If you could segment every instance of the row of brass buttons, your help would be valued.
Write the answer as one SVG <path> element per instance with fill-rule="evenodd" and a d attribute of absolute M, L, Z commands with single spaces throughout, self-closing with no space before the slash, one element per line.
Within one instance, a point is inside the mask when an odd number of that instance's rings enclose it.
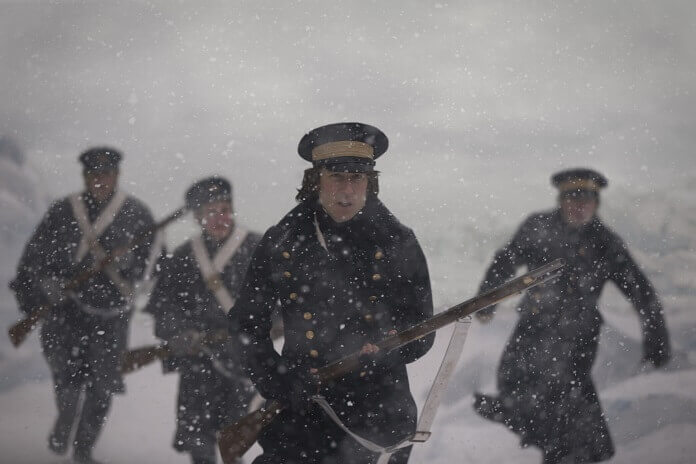
<path fill-rule="evenodd" d="M 314 330 L 309 330 L 305 332 L 306 339 L 313 340 L 315 336 Z M 309 351 L 310 357 L 316 358 L 320 355 L 316 349 L 312 349 Z M 384 253 L 378 250 L 375 254 L 375 259 L 380 260 L 384 257 Z M 313 316 L 311 312 L 305 312 L 302 317 L 306 320 L 311 320 Z M 291 292 L 289 297 L 292 301 L 296 301 L 299 295 L 295 292 Z M 382 276 L 376 272 L 372 277 L 373 281 L 381 280 Z M 289 252 L 283 250 L 282 255 L 285 259 L 290 259 L 291 256 Z M 285 278 L 292 278 L 292 274 L 287 270 L 282 273 Z M 374 318 L 371 313 L 364 316 L 365 320 L 370 321 Z M 369 297 L 370 302 L 375 302 L 378 297 L 373 295 Z"/>

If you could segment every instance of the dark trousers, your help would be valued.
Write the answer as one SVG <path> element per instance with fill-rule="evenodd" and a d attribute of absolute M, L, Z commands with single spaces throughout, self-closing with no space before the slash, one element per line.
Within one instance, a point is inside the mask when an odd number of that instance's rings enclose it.
<path fill-rule="evenodd" d="M 55 450 L 61 452 L 66 450 L 72 429 L 76 426 L 73 444 L 76 455 L 89 456 L 101 431 L 111 404 L 112 395 L 106 391 L 88 386 L 81 390 L 72 386 L 57 385 L 55 389 L 58 414 L 53 430 L 49 439 L 51 447 Z"/>
<path fill-rule="evenodd" d="M 364 448 L 344 432 L 317 406 L 312 406 L 310 410 L 302 414 L 297 414 L 287 409 L 281 412 L 274 422 L 267 426 L 260 434 L 259 443 L 265 452 L 254 460 L 254 464 L 374 464 L 380 456 Z M 407 464 L 412 447 L 407 447 L 395 453 L 389 460 L 389 464 Z M 374 437 L 364 436 L 369 439 Z"/>

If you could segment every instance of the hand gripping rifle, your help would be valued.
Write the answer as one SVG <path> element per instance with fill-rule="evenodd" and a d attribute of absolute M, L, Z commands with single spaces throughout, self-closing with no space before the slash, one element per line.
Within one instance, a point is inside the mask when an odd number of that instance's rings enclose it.
<path fill-rule="evenodd" d="M 376 345 L 386 353 L 425 336 L 479 310 L 498 303 L 507 298 L 559 276 L 564 263 L 563 259 L 557 259 L 508 282 L 448 309 L 408 329 L 380 341 Z M 264 407 L 247 415 L 235 423 L 221 430 L 218 437 L 219 447 L 224 464 L 234 464 L 253 445 L 262 429 L 271 422 L 286 406 L 274 399 Z M 361 352 L 356 352 L 318 369 L 316 376 L 319 384 L 340 378 L 359 367 Z"/>
<path fill-rule="evenodd" d="M 120 369 L 121 373 L 126 374 L 150 364 L 158 359 L 163 360 L 167 359 L 176 353 L 166 344 L 161 344 L 149 345 L 124 352 L 121 359 Z M 213 331 L 202 336 L 197 345 L 199 347 L 206 346 L 227 340 L 229 336 L 227 329 L 221 329 Z"/>
<path fill-rule="evenodd" d="M 127 351 L 121 357 L 120 371 L 124 374 L 130 373 L 148 365 L 157 360 L 166 360 L 174 354 L 170 348 L 164 343 L 149 345 Z M 199 342 L 201 346 L 205 346 L 220 342 L 227 340 L 230 336 L 229 332 L 225 329 L 219 329 L 203 336 Z M 282 322 L 273 325 L 270 335 L 273 341 L 283 337 Z"/>
<path fill-rule="evenodd" d="M 143 242 L 152 234 L 154 234 L 185 214 L 187 210 L 186 206 L 178 209 L 168 216 L 159 222 L 149 227 L 123 247 L 119 247 L 99 261 L 95 266 L 80 272 L 67 283 L 62 291 L 67 292 L 77 289 L 81 284 L 100 272 L 119 258 Z M 52 309 L 50 305 L 42 305 L 32 311 L 23 319 L 12 325 L 8 331 L 9 337 L 13 345 L 17 347 L 25 340 L 28 335 L 36 326 L 39 321 L 47 317 L 50 313 Z"/>

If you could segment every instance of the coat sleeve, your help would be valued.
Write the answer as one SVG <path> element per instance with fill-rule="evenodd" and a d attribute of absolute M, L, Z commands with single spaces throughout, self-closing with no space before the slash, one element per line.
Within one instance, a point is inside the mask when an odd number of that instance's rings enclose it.
<path fill-rule="evenodd" d="M 633 305 L 639 315 L 643 337 L 643 359 L 651 362 L 656 366 L 661 366 L 669 360 L 671 351 L 667 329 L 662 306 L 660 301 L 651 283 L 641 270 L 628 251 L 626 246 L 622 240 L 614 236 L 611 244 L 609 261 L 610 267 L 610 278 Z"/>
<path fill-rule="evenodd" d="M 530 232 L 533 227 L 532 223 L 532 219 L 528 219 L 520 226 L 510 241 L 502 248 L 495 253 L 492 263 L 487 270 L 483 280 L 479 288 L 479 292 L 482 293 L 498 286 L 510 279 L 514 277 L 519 267 L 524 266 L 527 262 L 526 258 L 529 252 L 529 248 Z M 495 311 L 495 306 L 490 307 L 482 310 L 479 312 L 491 314 Z"/>
<path fill-rule="evenodd" d="M 425 256 L 414 234 L 409 231 L 403 247 L 406 284 L 403 289 L 399 314 L 395 319 L 399 331 L 404 330 L 421 322 L 433 316 L 433 307 L 431 287 L 428 268 Z M 433 344 L 435 335 L 434 333 L 403 346 L 397 350 L 398 355 L 395 361 L 399 363 L 407 364 L 415 361 L 427 353 Z"/>
<path fill-rule="evenodd" d="M 269 229 L 252 256 L 242 288 L 233 310 L 229 312 L 230 326 L 239 329 L 243 368 L 260 393 L 266 398 L 282 398 L 289 369 L 274 348 L 271 337 L 272 316 L 278 300 L 272 277 L 271 254 L 273 229 Z"/>
<path fill-rule="evenodd" d="M 152 314 L 155 319 L 155 335 L 164 340 L 169 340 L 188 329 L 195 329 L 195 324 L 185 317 L 187 311 L 194 303 L 195 297 L 192 292 L 191 271 L 192 264 L 186 255 L 176 254 L 166 260 L 150 299 L 144 311 Z"/>
<path fill-rule="evenodd" d="M 123 265 L 117 257 L 116 262 L 120 269 L 122 275 L 132 282 L 139 280 L 143 277 L 151 251 L 156 233 L 152 232 L 154 226 L 154 220 L 148 208 L 135 199 L 131 199 L 132 205 L 127 212 L 129 224 L 134 225 L 128 240 L 140 238 L 142 234 L 146 234 L 142 240 L 127 254 L 127 258 L 123 259 Z"/>
<path fill-rule="evenodd" d="M 26 314 L 42 305 L 49 303 L 44 287 L 47 279 L 53 281 L 57 284 L 60 279 L 66 279 L 71 276 L 72 266 L 66 266 L 58 246 L 61 231 L 61 218 L 67 214 L 65 202 L 56 202 L 51 206 L 38 225 L 24 249 L 17 267 L 17 273 L 15 279 L 10 283 L 10 287 L 15 293 L 21 311 Z"/>

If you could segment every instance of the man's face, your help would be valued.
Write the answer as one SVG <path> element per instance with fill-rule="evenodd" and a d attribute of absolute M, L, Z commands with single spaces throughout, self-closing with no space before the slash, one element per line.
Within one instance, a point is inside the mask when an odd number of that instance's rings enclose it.
<path fill-rule="evenodd" d="M 226 200 L 222 200 L 205 204 L 196 210 L 196 217 L 199 223 L 207 235 L 218 241 L 222 241 L 228 236 L 234 225 L 233 212 L 231 202 Z"/>
<path fill-rule="evenodd" d="M 334 221 L 339 222 L 344 222 L 349 220 L 355 216 L 365 205 L 367 197 L 368 176 L 364 173 L 338 172 L 334 172 L 323 168 L 320 173 L 319 196 L 319 202 Z"/>
<path fill-rule="evenodd" d="M 93 198 L 100 202 L 107 200 L 114 192 L 117 185 L 119 171 L 116 169 L 108 169 L 110 170 L 96 171 L 88 171 L 84 173 L 84 176 L 86 189 Z"/>
<path fill-rule="evenodd" d="M 566 223 L 574 227 L 580 227 L 587 224 L 593 219 L 598 207 L 598 200 L 595 198 L 582 198 L 566 197 L 560 199 L 561 212 Z"/>

